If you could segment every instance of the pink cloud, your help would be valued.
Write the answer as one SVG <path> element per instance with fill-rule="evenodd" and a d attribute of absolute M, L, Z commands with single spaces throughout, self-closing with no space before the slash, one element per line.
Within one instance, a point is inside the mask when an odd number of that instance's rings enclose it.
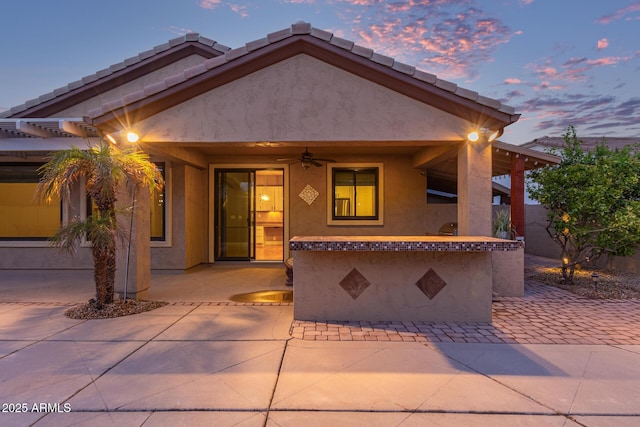
<path fill-rule="evenodd" d="M 222 3 L 222 0 L 201 0 L 199 5 L 203 8 L 208 9 L 214 9 Z"/>
<path fill-rule="evenodd" d="M 247 17 L 248 16 L 247 7 L 246 5 L 230 4 L 229 5 L 230 9 L 234 12 L 238 14 L 243 17 Z"/>
<path fill-rule="evenodd" d="M 636 12 L 640 12 L 640 2 L 637 2 L 623 8 L 619 9 L 613 13 L 602 17 L 595 21 L 599 23 L 605 25 L 610 23 L 613 21 L 620 19 L 626 15 Z M 630 18 L 625 18 L 631 20 L 638 19 L 638 17 L 632 17 Z"/>
<path fill-rule="evenodd" d="M 586 64 L 594 66 L 613 65 L 627 60 L 631 58 L 629 57 L 604 57 L 598 59 L 592 60 L 588 60 Z"/>
<path fill-rule="evenodd" d="M 597 41 L 597 48 L 600 49 L 604 49 L 608 47 L 609 43 L 607 39 L 608 38 L 603 38 Z"/>
<path fill-rule="evenodd" d="M 508 78 L 503 82 L 506 84 L 521 84 L 522 82 L 520 79 L 516 78 Z"/>
<path fill-rule="evenodd" d="M 479 64 L 493 61 L 493 53 L 500 44 L 508 42 L 515 33 L 499 20 L 487 16 L 484 11 L 469 6 L 474 3 L 470 0 L 411 0 L 388 2 L 365 0 L 341 1 L 354 4 L 354 1 L 366 1 L 370 7 L 351 12 L 362 22 L 353 31 L 361 42 L 386 55 L 411 63 L 417 63 L 428 71 L 444 74 L 447 78 L 476 77 Z"/>

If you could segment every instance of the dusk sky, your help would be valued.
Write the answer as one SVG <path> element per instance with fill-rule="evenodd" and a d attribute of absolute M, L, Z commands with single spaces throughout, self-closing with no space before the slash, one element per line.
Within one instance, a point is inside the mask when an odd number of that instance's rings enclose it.
<path fill-rule="evenodd" d="M 447 80 L 512 106 L 522 115 L 519 122 L 507 128 L 500 140 L 519 145 L 541 136 L 559 136 L 569 124 L 576 126 L 579 136 L 634 137 L 640 135 L 640 0 L 410 0 L 406 1 L 354 0 L 127 0 L 100 1 L 89 0 L 3 0 L 0 36 L 3 55 L 0 64 L 0 111 L 18 105 L 189 32 L 195 32 L 232 48 L 303 21 Z"/>

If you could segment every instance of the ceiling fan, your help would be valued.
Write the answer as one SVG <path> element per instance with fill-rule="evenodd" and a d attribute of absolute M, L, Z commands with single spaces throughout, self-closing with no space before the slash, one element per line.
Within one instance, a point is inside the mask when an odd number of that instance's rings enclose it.
<path fill-rule="evenodd" d="M 305 147 L 305 151 L 297 158 L 285 158 L 277 159 L 277 161 L 293 161 L 292 163 L 299 161 L 303 169 L 307 169 L 311 166 L 321 167 L 323 166 L 321 162 L 335 162 L 335 160 L 331 159 L 318 158 L 314 158 L 312 153 L 308 151 L 308 147 Z"/>

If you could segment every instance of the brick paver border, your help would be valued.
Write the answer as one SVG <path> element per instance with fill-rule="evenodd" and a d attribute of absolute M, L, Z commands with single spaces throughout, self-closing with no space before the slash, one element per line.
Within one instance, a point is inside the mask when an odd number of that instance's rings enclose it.
<path fill-rule="evenodd" d="M 593 300 L 550 286 L 527 280 L 525 287 L 525 296 L 521 298 L 497 298 L 492 305 L 492 323 L 441 322 L 352 322 L 330 321 L 325 322 L 293 321 L 290 333 L 295 338 L 306 340 L 327 341 L 383 341 L 416 342 L 505 343 L 532 344 L 604 344 L 611 345 L 640 344 L 640 300 Z"/>

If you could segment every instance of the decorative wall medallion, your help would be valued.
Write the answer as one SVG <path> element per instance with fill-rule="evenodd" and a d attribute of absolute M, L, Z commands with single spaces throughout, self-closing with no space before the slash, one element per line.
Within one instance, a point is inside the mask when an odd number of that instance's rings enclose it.
<path fill-rule="evenodd" d="M 319 192 L 309 185 L 308 185 L 300 192 L 299 197 L 305 201 L 308 205 L 311 205 L 319 195 Z"/>
<path fill-rule="evenodd" d="M 434 298 L 447 284 L 434 270 L 430 268 L 420 279 L 416 284 L 416 285 L 430 300 Z"/>
<path fill-rule="evenodd" d="M 355 300 L 357 298 L 370 286 L 370 282 L 354 267 L 339 283 L 342 288 Z"/>

